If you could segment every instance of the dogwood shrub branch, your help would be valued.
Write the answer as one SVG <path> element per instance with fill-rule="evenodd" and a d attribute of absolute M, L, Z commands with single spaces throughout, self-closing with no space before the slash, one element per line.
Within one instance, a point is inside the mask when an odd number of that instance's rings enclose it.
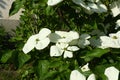
<path fill-rule="evenodd" d="M 91 36 L 88 34 L 83 34 L 79 35 L 79 33 L 75 31 L 68 31 L 70 32 L 64 31 L 55 31 L 55 33 L 51 33 L 51 32 L 52 31 L 47 28 L 42 28 L 39 33 L 31 36 L 29 38 L 25 44 L 23 48 L 23 51 L 25 54 L 29 52 L 33 49 L 36 48 L 38 50 L 42 50 L 48 46 L 49 46 L 50 42 L 55 43 L 55 45 L 51 46 L 50 50 L 50 54 L 51 58 L 53 56 L 61 56 L 64 52 L 64 58 L 70 57 L 74 57 L 73 56 L 72 52 L 77 51 L 81 48 L 85 48 L 86 46 L 90 45 L 90 44 L 99 48 L 105 49 L 106 48 L 120 48 L 120 31 L 119 31 L 116 33 L 110 33 L 109 36 L 100 36 L 98 39 L 100 40 L 96 40 L 96 42 L 92 44 L 89 40 Z M 95 41 L 94 39 L 93 41 Z"/>

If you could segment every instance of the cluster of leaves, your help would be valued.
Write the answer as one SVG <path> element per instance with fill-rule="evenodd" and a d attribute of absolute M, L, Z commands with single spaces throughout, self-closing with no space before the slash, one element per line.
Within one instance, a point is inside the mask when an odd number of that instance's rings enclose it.
<path fill-rule="evenodd" d="M 1 37 L 0 42 L 0 73 L 1 71 L 0 78 L 1 80 L 6 79 L 8 79 L 10 77 L 12 78 L 8 80 L 12 80 L 18 76 L 16 73 L 18 73 L 15 71 L 15 67 L 13 67 L 11 56 L 12 58 L 13 54 L 12 56 L 13 52 L 12 50 L 14 49 L 14 44 L 13 43 L 9 41 L 11 37 L 11 35 L 6 32 L 5 31 L 4 27 L 2 26 L 0 26 L 0 39 Z"/>
<path fill-rule="evenodd" d="M 44 27 L 48 28 L 53 31 L 62 30 L 68 31 L 73 30 L 74 30 L 81 34 L 86 33 L 90 34 L 94 30 L 99 30 L 105 33 L 106 34 L 108 34 L 112 32 L 117 32 L 114 30 L 115 26 L 115 22 L 120 16 L 115 17 L 114 19 L 108 10 L 108 13 L 100 13 L 102 14 L 95 13 L 90 15 L 85 13 L 83 9 L 80 7 L 76 5 L 70 0 L 64 0 L 64 2 L 52 7 L 48 6 L 47 4 L 47 0 L 16 0 L 12 5 L 12 7 L 10 11 L 10 15 L 12 15 L 18 12 L 20 8 L 24 8 L 23 14 L 20 19 L 21 20 L 20 27 L 17 28 L 15 32 L 16 35 L 10 39 L 10 42 L 14 44 L 14 47 L 11 49 L 6 46 L 4 47 L 9 49 L 5 51 L 7 49 L 2 50 L 4 54 L 0 54 L 1 58 L 1 63 L 4 64 L 11 64 L 14 66 L 15 70 L 19 75 L 19 79 L 28 80 L 26 79 L 32 80 L 30 79 L 37 80 L 69 80 L 70 72 L 75 69 L 78 69 L 80 65 L 81 66 L 82 66 L 88 62 L 89 62 L 91 71 L 96 74 L 99 80 L 104 80 L 105 76 L 103 75 L 105 67 L 112 66 L 112 65 L 116 67 L 120 70 L 120 63 L 119 49 L 102 49 L 96 48 L 89 46 L 74 53 L 74 57 L 70 59 L 69 58 L 65 59 L 62 57 L 50 57 L 49 54 L 49 46 L 45 49 L 41 51 L 33 50 L 28 54 L 23 54 L 22 49 L 25 43 L 30 36 L 39 32 L 40 29 Z M 105 0 L 107 1 L 103 1 L 108 7 L 111 2 L 114 2 L 111 0 Z M 0 47 L 0 49 L 4 49 L 1 46 Z M 76 8 L 78 11 L 80 12 L 76 12 Z M 93 36 L 96 37 L 98 36 Z"/>

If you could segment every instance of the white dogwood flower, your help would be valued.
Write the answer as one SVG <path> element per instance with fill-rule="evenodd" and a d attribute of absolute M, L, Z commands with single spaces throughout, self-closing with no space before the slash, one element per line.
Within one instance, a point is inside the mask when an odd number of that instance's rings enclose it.
<path fill-rule="evenodd" d="M 87 10 L 86 12 L 89 12 L 87 13 L 92 14 L 94 12 L 98 13 L 107 12 L 107 8 L 104 4 L 103 5 L 101 1 L 97 0 L 96 1 L 90 0 L 88 2 L 84 2 L 84 0 L 72 0 L 74 3 L 81 6 Z"/>
<path fill-rule="evenodd" d="M 108 80 L 118 80 L 119 78 L 118 79 L 119 74 L 119 70 L 112 66 L 113 67 L 110 67 L 106 68 L 104 74 L 107 76 Z"/>
<path fill-rule="evenodd" d="M 114 39 L 120 39 L 120 31 L 116 32 L 118 33 L 110 33 L 109 36 Z"/>
<path fill-rule="evenodd" d="M 120 20 L 119 18 L 116 22 L 116 26 L 115 29 L 118 29 L 120 26 Z"/>
<path fill-rule="evenodd" d="M 88 71 L 90 70 L 89 65 L 89 63 L 88 63 L 82 67 L 81 68 L 81 69 L 83 72 Z"/>
<path fill-rule="evenodd" d="M 69 44 L 65 43 L 60 42 L 62 43 L 59 42 L 57 43 L 56 44 L 56 45 L 51 46 L 50 51 L 50 55 L 51 57 L 56 56 L 60 56 L 64 53 L 63 57 L 66 58 L 68 57 L 71 58 L 73 57 L 73 52 L 78 50 L 80 49 L 76 46 L 69 46 Z"/>
<path fill-rule="evenodd" d="M 120 13 L 120 5 L 119 7 L 120 1 L 116 1 L 111 4 L 111 9 L 113 16 L 114 17 L 118 16 Z"/>
<path fill-rule="evenodd" d="M 113 40 L 113 39 L 107 36 L 102 36 L 100 37 L 101 43 L 102 44 L 98 47 L 104 49 L 106 48 L 115 47 L 116 45 Z"/>
<path fill-rule="evenodd" d="M 84 8 L 87 13 L 92 14 L 93 13 L 90 8 L 91 7 L 87 6 L 87 4 L 83 1 L 85 0 L 72 0 L 75 4 L 79 5 Z"/>
<path fill-rule="evenodd" d="M 64 0 L 48 0 L 47 4 L 48 6 L 52 6 L 56 5 Z"/>
<path fill-rule="evenodd" d="M 100 48 L 104 48 L 102 49 L 107 48 L 120 48 L 120 31 L 116 32 L 118 33 L 112 33 L 108 35 L 110 36 L 102 36 L 100 37 L 101 43 L 101 44 Z"/>
<path fill-rule="evenodd" d="M 98 13 L 107 12 L 107 8 L 100 0 L 96 0 L 96 3 L 98 7 L 98 11 L 95 13 Z"/>
<path fill-rule="evenodd" d="M 25 44 L 23 48 L 23 52 L 26 54 L 32 50 L 34 48 L 35 48 L 39 50 L 43 49 L 48 46 L 49 42 L 50 44 L 50 38 L 49 40 L 48 35 L 52 32 L 48 29 L 46 28 L 42 28 L 44 29 L 41 29 L 39 33 L 31 36 L 29 38 Z"/>
<path fill-rule="evenodd" d="M 77 70 L 73 70 L 70 75 L 70 80 L 86 80 L 86 78 L 84 75 Z M 92 74 L 88 76 L 90 77 L 87 78 L 87 80 L 96 80 L 95 76 L 96 75 Z"/>

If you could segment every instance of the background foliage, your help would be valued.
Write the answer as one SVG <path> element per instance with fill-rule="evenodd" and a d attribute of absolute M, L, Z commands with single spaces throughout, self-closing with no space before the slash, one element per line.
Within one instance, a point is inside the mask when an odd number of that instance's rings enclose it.
<path fill-rule="evenodd" d="M 78 69 L 80 65 L 81 66 L 85 65 L 88 61 L 90 64 L 90 68 L 93 73 L 95 73 L 98 80 L 106 80 L 104 74 L 103 76 L 104 70 L 105 68 L 109 66 L 114 66 L 118 69 L 120 70 L 120 54 L 119 49 L 102 49 L 96 48 L 90 45 L 83 49 L 81 49 L 77 52 L 74 53 L 74 57 L 69 59 L 69 58 L 65 59 L 61 56 L 62 57 L 50 57 L 49 54 L 49 46 L 44 50 L 40 51 L 34 50 L 27 54 L 22 53 L 22 49 L 28 38 L 32 35 L 38 33 L 40 29 L 44 27 L 48 28 L 53 31 L 60 30 L 67 31 L 74 30 L 81 34 L 83 33 L 87 33 L 91 35 L 96 38 L 99 35 L 92 35 L 92 31 L 97 30 L 99 30 L 107 35 L 112 32 L 116 32 L 115 27 L 115 21 L 120 18 L 120 16 L 113 18 L 110 11 L 108 9 L 108 12 L 99 14 L 97 13 L 91 14 L 91 15 L 84 12 L 83 8 L 79 6 L 74 4 L 71 0 L 65 0 L 61 3 L 55 6 L 51 7 L 47 5 L 47 0 L 16 0 L 12 5 L 12 7 L 10 11 L 10 15 L 12 15 L 18 12 L 20 8 L 24 8 L 23 14 L 20 19 L 21 23 L 20 22 L 20 27 L 17 28 L 15 32 L 16 35 L 9 38 L 5 38 L 7 37 L 5 32 L 1 32 L 3 31 L 0 27 L 0 37 L 2 37 L 0 41 L 0 48 L 1 52 L 0 56 L 0 60 L 1 66 L 0 64 L 1 69 L 12 71 L 14 71 L 12 73 L 17 75 L 15 75 L 11 76 L 11 80 L 15 80 L 18 75 L 17 80 L 69 80 L 70 72 L 75 69 Z M 115 0 L 102 0 L 103 3 L 109 8 L 109 4 L 113 2 Z M 88 75 L 92 72 L 85 72 L 84 75 Z M 79 12 L 76 12 L 76 8 L 77 10 Z"/>

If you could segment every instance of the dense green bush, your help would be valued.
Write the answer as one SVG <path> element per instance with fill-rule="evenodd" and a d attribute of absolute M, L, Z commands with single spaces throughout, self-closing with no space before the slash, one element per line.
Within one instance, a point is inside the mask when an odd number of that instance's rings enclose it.
<path fill-rule="evenodd" d="M 47 28 L 51 30 L 51 32 L 60 31 L 77 31 L 80 35 L 85 33 L 90 35 L 92 37 L 88 40 L 97 39 L 101 36 L 105 35 L 109 35 L 111 33 L 115 33 L 120 30 L 119 29 L 115 29 L 116 25 L 115 23 L 120 17 L 119 15 L 115 17 L 111 14 L 110 5 L 108 5 L 113 3 L 113 0 L 101 0 L 102 3 L 107 6 L 108 9 L 107 12 L 99 13 L 95 12 L 91 14 L 86 13 L 85 9 L 80 6 L 75 4 L 72 0 L 65 0 L 62 2 L 56 5 L 52 6 L 48 6 L 47 4 L 47 0 L 16 0 L 12 5 L 12 7 L 10 11 L 10 15 L 12 15 L 19 11 L 20 7 L 24 9 L 23 14 L 20 18 L 20 27 L 17 28 L 15 32 L 15 36 L 10 39 L 10 45 L 13 44 L 13 45 L 12 49 L 10 46 L 10 48 L 5 45 L 1 45 L 0 48 L 1 50 L 5 46 L 6 49 L 1 51 L 5 52 L 1 55 L 1 63 L 6 66 L 8 66 L 4 64 L 12 64 L 14 67 L 14 71 L 16 71 L 19 76 L 18 79 L 23 80 L 69 80 L 71 72 L 71 71 L 76 69 L 78 70 L 87 63 L 89 63 L 89 65 L 90 71 L 82 72 L 83 74 L 87 76 L 92 73 L 96 74 L 96 79 L 99 80 L 106 80 L 106 76 L 104 75 L 104 71 L 107 67 L 114 66 L 119 70 L 120 70 L 120 52 L 119 48 L 110 48 L 102 49 L 92 45 L 92 44 L 86 46 L 77 51 L 75 51 L 72 58 L 63 58 L 63 56 L 55 57 L 51 57 L 50 54 L 50 47 L 55 43 L 51 43 L 43 50 L 38 50 L 34 49 L 26 55 L 22 50 L 24 45 L 27 41 L 30 36 L 39 33 L 40 29 Z M 86 3 L 90 1 L 86 0 Z M 5 50 L 8 49 L 7 51 Z"/>

